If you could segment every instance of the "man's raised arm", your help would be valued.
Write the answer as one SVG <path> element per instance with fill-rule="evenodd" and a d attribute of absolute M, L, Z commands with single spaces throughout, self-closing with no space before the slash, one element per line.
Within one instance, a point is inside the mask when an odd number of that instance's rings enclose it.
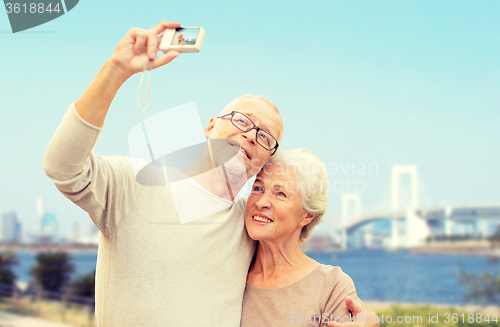
<path fill-rule="evenodd" d="M 132 75 L 143 70 L 153 62 L 153 69 L 164 65 L 174 59 L 180 52 L 170 51 L 161 57 L 156 56 L 161 32 L 168 28 L 180 27 L 178 23 L 162 22 L 150 30 L 132 28 L 119 43 L 110 59 L 106 62 L 81 98 L 69 107 L 54 135 L 46 151 L 43 162 L 46 174 L 65 196 L 89 213 L 94 222 L 105 235 L 110 233 L 118 224 L 118 220 L 128 214 L 134 204 L 137 185 L 129 160 L 124 157 L 103 157 L 92 152 L 100 134 L 108 110 L 113 99 L 121 85 Z"/>
<path fill-rule="evenodd" d="M 180 53 L 176 51 L 167 51 L 163 57 L 157 57 L 158 46 L 161 36 L 159 36 L 166 28 L 178 28 L 181 24 L 170 22 L 162 22 L 149 30 L 134 28 L 130 29 L 125 36 L 118 44 L 113 54 L 106 62 L 79 100 L 69 108 L 69 112 L 57 130 L 46 152 L 44 159 L 44 167 L 48 176 L 55 181 L 63 181 L 73 177 L 82 172 L 103 126 L 106 115 L 113 99 L 121 85 L 132 75 L 143 70 L 153 61 L 153 69 L 163 66 L 173 60 Z M 79 120 L 83 120 L 87 124 L 78 124 Z M 74 113 L 75 108 L 78 115 Z"/>

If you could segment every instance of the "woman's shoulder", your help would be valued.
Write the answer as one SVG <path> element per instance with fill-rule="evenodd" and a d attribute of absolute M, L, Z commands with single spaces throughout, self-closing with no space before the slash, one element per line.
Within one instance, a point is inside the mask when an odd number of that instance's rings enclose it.
<path fill-rule="evenodd" d="M 334 287 L 338 285 L 349 286 L 355 286 L 350 276 L 343 271 L 340 266 L 334 266 L 321 264 L 318 268 L 318 273 L 326 280 L 329 285 Z"/>
<path fill-rule="evenodd" d="M 318 269 L 318 271 L 322 274 L 329 276 L 336 276 L 347 275 L 347 274 L 343 272 L 342 268 L 340 266 L 336 266 L 321 264 L 320 262 Z"/>
<path fill-rule="evenodd" d="M 349 275 L 347 274 L 338 266 L 325 265 L 321 264 L 319 270 L 325 280 L 325 283 L 322 296 L 322 300 L 325 304 L 325 312 L 329 312 L 341 316 L 348 315 L 349 311 L 345 305 L 344 300 L 346 296 L 357 297 L 356 289 L 353 281 Z"/>

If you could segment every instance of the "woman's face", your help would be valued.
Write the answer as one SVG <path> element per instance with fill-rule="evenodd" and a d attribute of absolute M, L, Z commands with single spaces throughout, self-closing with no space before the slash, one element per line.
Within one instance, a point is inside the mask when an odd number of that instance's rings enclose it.
<path fill-rule="evenodd" d="M 257 177 L 252 187 L 252 191 L 246 206 L 245 224 L 250 237 L 255 240 L 278 242 L 285 242 L 289 240 L 298 239 L 303 226 L 307 225 L 313 218 L 314 216 L 304 211 L 302 207 L 302 197 L 299 191 L 299 182 L 292 169 L 280 164 L 272 164 L 267 166 Z"/>

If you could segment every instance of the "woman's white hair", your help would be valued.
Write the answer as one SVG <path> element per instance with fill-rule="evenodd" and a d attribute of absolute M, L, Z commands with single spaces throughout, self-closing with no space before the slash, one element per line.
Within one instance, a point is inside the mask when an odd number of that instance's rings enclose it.
<path fill-rule="evenodd" d="M 327 167 L 313 151 L 303 148 L 293 148 L 289 149 L 279 150 L 270 159 L 265 165 L 276 164 L 282 165 L 284 170 L 291 171 L 296 178 L 302 198 L 303 210 L 314 215 L 313 219 L 308 225 L 304 226 L 301 232 L 299 242 L 303 242 L 310 234 L 311 230 L 318 224 L 323 221 L 322 218 L 325 214 L 328 202 L 328 174 Z"/>

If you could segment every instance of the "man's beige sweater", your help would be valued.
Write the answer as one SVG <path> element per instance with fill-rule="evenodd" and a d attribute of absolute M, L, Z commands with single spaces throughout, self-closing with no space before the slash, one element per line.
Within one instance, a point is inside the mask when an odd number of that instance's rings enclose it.
<path fill-rule="evenodd" d="M 87 212 L 100 231 L 96 276 L 96 318 L 98 327 L 153 326 L 232 326 L 239 326 L 247 272 L 255 246 L 244 229 L 245 198 L 233 202 L 217 197 L 189 179 L 173 192 L 166 176 L 162 175 L 166 185 L 148 186 L 137 183 L 131 163 L 133 159 L 125 157 L 103 157 L 92 152 L 102 130 L 87 123 L 77 113 L 75 105 L 71 103 L 44 156 L 44 165 L 46 173 L 65 196 Z M 216 214 L 184 224 L 180 223 L 173 197 L 192 197 L 197 200 L 191 204 L 195 207 L 201 204 L 228 207 Z M 154 174 L 162 174 L 165 170 L 159 167 Z"/>

